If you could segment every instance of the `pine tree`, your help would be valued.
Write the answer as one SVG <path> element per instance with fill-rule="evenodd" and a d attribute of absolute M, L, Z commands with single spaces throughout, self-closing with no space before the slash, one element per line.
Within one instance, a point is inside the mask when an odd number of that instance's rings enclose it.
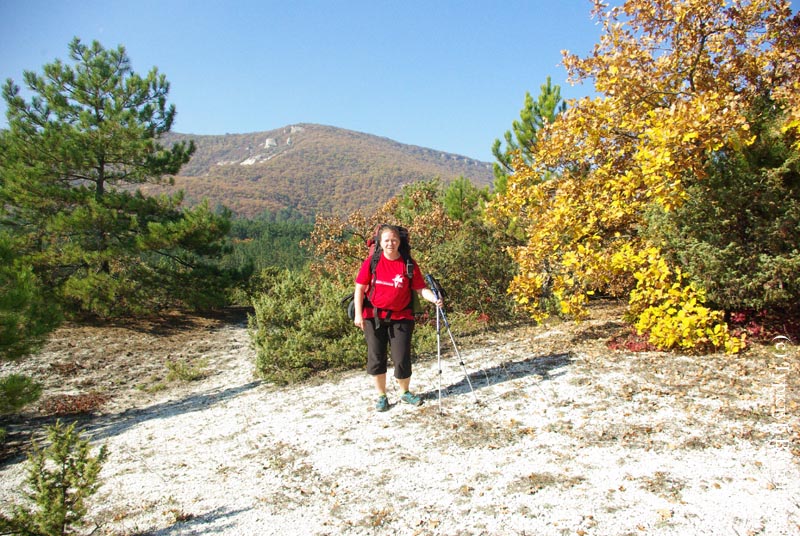
<path fill-rule="evenodd" d="M 0 514 L 0 534 L 22 534 L 34 536 L 62 536 L 73 533 L 83 524 L 88 508 L 87 500 L 99 489 L 99 473 L 107 457 L 107 449 L 102 445 L 96 455 L 90 454 L 90 444 L 75 427 L 75 423 L 65 426 L 58 420 L 55 425 L 47 428 L 49 445 L 41 448 L 35 441 L 28 459 L 29 464 L 26 480 L 28 505 L 13 505 L 11 517 Z"/>
<path fill-rule="evenodd" d="M 2 135 L 3 152 L 0 156 L 0 203 L 3 207 L 0 224 L 20 242 L 22 255 L 45 286 L 56 290 L 61 302 L 79 310 L 107 316 L 123 312 L 152 311 L 154 307 L 198 301 L 208 289 L 218 289 L 218 275 L 206 260 L 219 254 L 230 223 L 226 214 L 216 215 L 205 204 L 191 210 L 181 210 L 182 194 L 148 198 L 135 189 L 138 184 L 169 182 L 196 150 L 193 143 L 177 143 L 168 148 L 158 144 L 161 136 L 170 131 L 175 117 L 175 106 L 166 104 L 170 85 L 155 67 L 144 78 L 134 73 L 124 47 L 106 51 L 97 41 L 86 47 L 77 37 L 69 44 L 70 65 L 58 60 L 43 67 L 42 75 L 27 71 L 22 77 L 32 97 L 25 101 L 18 86 L 8 79 L 3 89 L 9 127 Z"/>
<path fill-rule="evenodd" d="M 493 166 L 495 178 L 494 191 L 498 193 L 504 193 L 509 175 L 514 172 L 513 160 L 516 154 L 529 167 L 532 163 L 532 149 L 537 141 L 537 133 L 546 123 L 553 123 L 560 114 L 566 111 L 567 105 L 561 98 L 560 85 L 553 86 L 548 75 L 546 83 L 540 86 L 541 93 L 535 103 L 529 92 L 526 92 L 523 108 L 520 112 L 520 120 L 512 123 L 512 131 L 506 131 L 504 137 L 506 143 L 505 148 L 501 147 L 502 143 L 500 139 L 496 139 L 491 150 L 497 160 Z"/>
<path fill-rule="evenodd" d="M 488 187 L 481 189 L 477 187 L 467 178 L 460 176 L 448 185 L 443 192 L 443 203 L 448 215 L 452 218 L 464 222 L 475 219 L 479 215 L 483 207 L 483 203 L 488 199 Z"/>
<path fill-rule="evenodd" d="M 44 342 L 45 336 L 58 325 L 61 316 L 46 295 L 30 267 L 19 261 L 14 252 L 15 245 L 7 233 L 0 232 L 0 360 L 13 359 L 26 355 L 38 348 Z M 0 386 L 0 401 L 5 395 Z"/>

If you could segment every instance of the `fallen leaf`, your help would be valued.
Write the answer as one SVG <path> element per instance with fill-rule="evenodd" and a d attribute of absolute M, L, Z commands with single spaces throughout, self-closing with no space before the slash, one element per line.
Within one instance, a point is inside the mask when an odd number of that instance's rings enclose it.
<path fill-rule="evenodd" d="M 657 512 L 663 521 L 664 520 L 670 519 L 673 515 L 673 511 L 669 509 L 659 509 Z"/>

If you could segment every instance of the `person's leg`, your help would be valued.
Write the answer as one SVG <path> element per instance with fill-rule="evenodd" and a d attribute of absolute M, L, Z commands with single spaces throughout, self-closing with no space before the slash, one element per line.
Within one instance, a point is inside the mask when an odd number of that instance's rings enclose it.
<path fill-rule="evenodd" d="M 386 395 L 386 373 L 382 374 L 374 375 L 373 377 L 375 386 L 377 391 L 379 395 Z"/>
<path fill-rule="evenodd" d="M 412 371 L 411 358 L 411 339 L 414 328 L 414 321 L 401 320 L 392 323 L 388 330 L 388 336 L 391 358 L 394 365 L 394 377 L 399 382 L 405 380 L 410 381 Z"/>
<path fill-rule="evenodd" d="M 373 376 L 376 389 L 378 392 L 378 398 L 375 404 L 375 409 L 380 412 L 384 412 L 391 408 L 386 393 L 386 373 L 377 375 Z"/>
<path fill-rule="evenodd" d="M 364 333 L 368 348 L 367 365 L 367 373 L 373 377 L 374 384 L 379 396 L 376 408 L 379 411 L 385 411 L 390 408 L 386 396 L 387 347 L 388 341 L 388 329 L 385 327 L 381 327 L 376 330 L 371 319 L 364 323 Z"/>
<path fill-rule="evenodd" d="M 390 338 L 391 354 L 394 365 L 394 375 L 402 392 L 401 399 L 405 402 L 417 405 L 421 404 L 421 399 L 415 396 L 410 393 L 410 384 L 412 371 L 411 358 L 411 340 L 414 328 L 414 321 L 402 321 L 392 324 L 389 333 Z"/>
<path fill-rule="evenodd" d="M 409 391 L 410 383 L 410 377 L 406 378 L 400 379 L 397 379 L 397 381 L 399 386 L 402 393 Z"/>
<path fill-rule="evenodd" d="M 372 376 L 376 376 L 385 375 L 387 371 L 387 347 L 389 340 L 388 327 L 382 326 L 376 329 L 371 319 L 365 322 L 363 330 L 367 345 L 367 373 Z"/>

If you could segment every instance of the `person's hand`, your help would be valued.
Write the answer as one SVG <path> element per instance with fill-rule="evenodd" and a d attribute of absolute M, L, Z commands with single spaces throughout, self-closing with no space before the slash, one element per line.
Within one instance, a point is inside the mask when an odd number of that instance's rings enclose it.
<path fill-rule="evenodd" d="M 425 300 L 439 307 L 443 307 L 443 301 L 442 297 L 433 292 L 431 289 L 426 288 L 422 290 L 420 296 Z"/>
<path fill-rule="evenodd" d="M 362 316 L 358 315 L 357 314 L 354 318 L 354 325 L 358 327 L 363 330 L 364 328 L 364 321 Z"/>
<path fill-rule="evenodd" d="M 437 296 L 436 294 L 431 293 L 433 297 L 433 300 L 427 300 L 431 303 L 437 306 L 438 307 L 443 307 L 443 300 L 441 296 Z"/>

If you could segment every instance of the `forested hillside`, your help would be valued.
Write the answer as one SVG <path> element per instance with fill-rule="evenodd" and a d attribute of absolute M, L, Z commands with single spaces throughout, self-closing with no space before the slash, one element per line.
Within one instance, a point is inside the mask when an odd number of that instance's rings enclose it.
<path fill-rule="evenodd" d="M 267 210 L 274 212 L 289 210 L 305 216 L 316 214 L 347 214 L 358 208 L 374 210 L 400 191 L 403 185 L 439 177 L 445 184 L 462 175 L 481 187 L 489 185 L 493 178 L 491 164 L 452 154 L 396 142 L 390 139 L 333 127 L 313 124 L 300 124 L 258 133 L 203 136 L 171 133 L 164 138 L 164 145 L 168 146 L 177 141 L 194 140 L 197 149 L 190 162 L 182 168 L 172 188 L 145 184 L 142 189 L 151 194 L 181 189 L 185 191 L 187 203 L 192 205 L 207 197 L 212 206 L 223 204 L 240 216 L 253 217 Z"/>

